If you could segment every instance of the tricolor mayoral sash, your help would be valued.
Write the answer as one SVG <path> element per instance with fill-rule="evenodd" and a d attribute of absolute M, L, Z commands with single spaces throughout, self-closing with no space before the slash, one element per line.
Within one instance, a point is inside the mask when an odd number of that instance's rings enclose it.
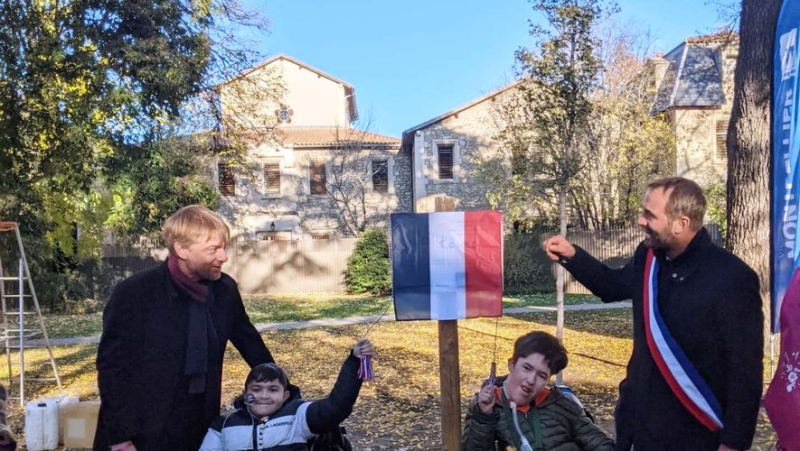
<path fill-rule="evenodd" d="M 671 334 L 660 313 L 658 303 L 658 277 L 659 265 L 651 248 L 647 253 L 645 267 L 643 300 L 645 331 L 648 346 L 654 360 L 662 375 L 673 392 L 683 405 L 698 421 L 712 431 L 717 431 L 723 427 L 721 409 L 719 403 L 712 392 Z"/>

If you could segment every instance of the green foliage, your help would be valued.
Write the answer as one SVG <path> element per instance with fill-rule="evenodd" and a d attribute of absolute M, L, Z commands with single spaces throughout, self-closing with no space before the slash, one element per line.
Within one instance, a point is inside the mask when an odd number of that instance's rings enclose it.
<path fill-rule="evenodd" d="M 592 147 L 589 123 L 593 110 L 590 94 L 597 85 L 602 63 L 597 53 L 599 43 L 592 32 L 602 13 L 601 0 L 531 0 L 532 8 L 545 17 L 544 26 L 531 22 L 530 33 L 533 38 L 533 47 L 521 47 L 515 54 L 520 81 L 500 104 L 497 124 L 499 130 L 495 138 L 503 155 L 501 161 L 490 162 L 480 177 L 488 182 L 490 203 L 508 213 L 509 220 L 517 220 L 544 216 L 554 217 L 552 206 L 558 204 L 559 218 L 565 218 L 568 189 L 574 179 L 584 168 Z"/>
<path fill-rule="evenodd" d="M 597 85 L 601 62 L 597 54 L 599 43 L 593 34 L 593 29 L 602 11 L 599 0 L 532 0 L 533 8 L 544 15 L 547 26 L 531 25 L 530 33 L 534 39 L 534 49 L 522 48 L 515 53 L 521 74 L 526 82 L 520 85 L 528 108 L 528 125 L 532 131 L 531 140 L 518 157 L 536 163 L 538 173 L 543 173 L 545 181 L 557 187 L 566 186 L 571 178 L 581 171 L 588 137 L 586 133 L 587 124 L 593 108 L 590 97 L 593 88 Z"/>
<path fill-rule="evenodd" d="M 589 124 L 592 140 L 591 151 L 587 155 L 585 170 L 577 176 L 570 188 L 575 214 L 574 222 L 577 227 L 595 230 L 633 225 L 640 211 L 643 193 L 647 184 L 654 179 L 673 174 L 676 161 L 674 135 L 669 121 L 662 115 L 650 114 L 657 93 L 653 83 L 652 68 L 648 66 L 646 36 L 633 29 L 610 22 L 601 29 L 602 44 L 600 51 L 603 66 L 598 87 L 592 93 L 593 112 Z"/>
<path fill-rule="evenodd" d="M 506 234 L 504 246 L 504 279 L 505 293 L 535 293 L 552 291 L 555 282 L 551 270 L 552 263 L 546 257 L 537 238 L 539 234 L 515 233 Z"/>
<path fill-rule="evenodd" d="M 184 206 L 192 204 L 200 204 L 214 209 L 217 203 L 218 195 L 209 175 L 211 163 L 207 157 L 208 151 L 202 144 L 190 139 L 170 138 L 157 140 L 143 146 L 130 149 L 129 152 L 145 153 L 148 157 L 142 159 L 137 169 L 119 177 L 115 186 L 114 213 L 115 228 L 126 235 L 133 237 L 149 235 L 153 239 L 158 239 L 161 227 L 168 216 Z"/>
<path fill-rule="evenodd" d="M 727 230 L 727 194 L 725 182 L 718 181 L 708 185 L 705 189 L 705 194 L 707 202 L 707 215 L 711 222 L 719 226 L 721 235 L 724 243 Z"/>
<path fill-rule="evenodd" d="M 675 157 L 674 137 L 669 122 L 662 115 L 650 115 L 656 93 L 647 54 L 647 36 L 630 26 L 621 26 L 603 17 L 616 8 L 601 6 L 602 1 L 533 0 L 534 9 L 544 14 L 548 28 L 534 25 L 531 29 L 536 45 L 516 52 L 520 82 L 495 99 L 493 115 L 498 130 L 494 138 L 498 144 L 492 153 L 478 157 L 476 176 L 488 187 L 487 199 L 492 207 L 504 210 L 506 219 L 516 222 L 538 221 L 553 224 L 560 220 L 556 207 L 564 197 L 568 223 L 579 228 L 593 230 L 629 226 L 637 218 L 646 184 L 656 178 L 674 173 Z"/>
<path fill-rule="evenodd" d="M 391 293 L 391 283 L 390 263 L 386 232 L 378 229 L 369 229 L 360 235 L 353 253 L 348 261 L 345 276 L 345 282 L 348 293 L 353 294 L 369 293 L 375 295 Z"/>
<path fill-rule="evenodd" d="M 0 220 L 19 222 L 41 303 L 53 306 L 68 298 L 85 296 L 75 288 L 79 283 L 75 271 L 80 262 L 99 258 L 104 232 L 110 228 L 144 234 L 158 229 L 167 212 L 187 203 L 214 204 L 209 182 L 201 181 L 200 158 L 210 152 L 172 143 L 152 144 L 165 137 L 161 130 L 187 116 L 200 126 L 184 129 L 181 136 L 196 135 L 201 130 L 212 129 L 218 118 L 211 106 L 203 117 L 187 110 L 191 102 L 208 104 L 208 88 L 251 66 L 257 53 L 229 38 L 230 25 L 264 27 L 257 17 L 242 9 L 239 0 L 171 0 L 127 1 L 43 0 L 39 1 L 5 1 L 0 8 L 0 202 Z M 0 250 L 4 263 L 16 259 L 6 247 Z"/>

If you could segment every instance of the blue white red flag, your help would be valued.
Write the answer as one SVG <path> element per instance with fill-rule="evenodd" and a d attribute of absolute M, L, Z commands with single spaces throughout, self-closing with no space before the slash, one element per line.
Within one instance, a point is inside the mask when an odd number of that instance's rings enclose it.
<path fill-rule="evenodd" d="M 721 406 L 716 398 L 699 373 L 687 357 L 671 334 L 660 313 L 658 305 L 658 263 L 652 250 L 648 250 L 646 259 L 643 302 L 644 312 L 645 332 L 649 349 L 658 368 L 670 388 L 685 408 L 702 424 L 712 431 L 720 430 L 723 426 Z"/>
<path fill-rule="evenodd" d="M 465 212 L 441 212 L 425 214 L 391 214 L 391 222 L 393 294 L 396 320 L 450 320 L 481 317 L 497 317 L 502 315 L 503 263 L 502 213 L 495 211 L 469 211 Z"/>

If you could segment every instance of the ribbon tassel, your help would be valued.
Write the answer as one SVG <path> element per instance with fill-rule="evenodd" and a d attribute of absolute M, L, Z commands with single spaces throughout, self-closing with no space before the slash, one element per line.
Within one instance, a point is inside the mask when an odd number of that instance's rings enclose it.
<path fill-rule="evenodd" d="M 372 381 L 374 378 L 373 368 L 372 367 L 371 356 L 360 356 L 360 364 L 358 372 L 358 376 L 360 380 L 365 381 Z"/>

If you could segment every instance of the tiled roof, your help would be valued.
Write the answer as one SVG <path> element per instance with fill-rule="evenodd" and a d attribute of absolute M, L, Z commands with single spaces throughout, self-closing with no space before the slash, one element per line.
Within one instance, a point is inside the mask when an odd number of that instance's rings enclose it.
<path fill-rule="evenodd" d="M 375 145 L 400 146 L 400 139 L 361 130 L 351 129 L 344 129 L 333 127 L 280 127 L 275 130 L 275 134 L 282 143 L 286 145 L 292 145 L 296 148 L 301 147 L 327 147 L 345 143 L 355 143 Z"/>
<path fill-rule="evenodd" d="M 722 81 L 722 65 L 721 56 L 716 46 L 709 46 L 705 44 L 728 42 L 716 39 L 722 39 L 721 35 L 710 35 L 687 39 L 663 57 L 669 64 L 658 91 L 651 114 L 661 112 L 671 107 L 679 106 L 715 106 L 722 105 L 726 102 Z M 730 39 L 730 34 L 726 34 L 726 39 Z"/>
<path fill-rule="evenodd" d="M 704 43 L 724 43 L 733 41 L 738 39 L 738 33 L 733 32 L 724 30 L 716 33 L 711 34 L 692 37 L 685 39 L 685 42 L 690 43 L 695 43 L 699 44 Z"/>

